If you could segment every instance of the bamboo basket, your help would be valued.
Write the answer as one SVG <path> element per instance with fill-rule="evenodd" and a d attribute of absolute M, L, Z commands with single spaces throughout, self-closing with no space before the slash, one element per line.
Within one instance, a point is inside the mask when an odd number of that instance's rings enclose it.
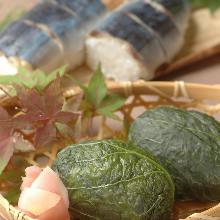
<path fill-rule="evenodd" d="M 215 117 L 220 120 L 220 85 L 213 86 L 180 82 L 152 82 L 138 81 L 133 83 L 129 82 L 119 83 L 108 82 L 108 86 L 110 91 L 129 97 L 124 107 L 120 109 L 117 113 L 123 120 L 123 122 L 114 121 L 103 118 L 96 118 L 94 126 L 93 139 L 112 138 L 123 138 L 127 135 L 123 125 L 130 122 L 145 110 L 163 105 L 169 105 L 187 109 L 197 109 Z M 184 47 L 171 64 L 164 66 L 157 71 L 155 77 L 166 75 L 211 57 L 220 53 L 220 41 L 219 37 L 220 31 L 220 9 L 212 16 L 207 8 L 192 12 L 190 24 L 186 36 L 186 41 Z M 208 204 L 192 202 L 176 202 L 173 213 L 172 220 L 184 219 L 187 220 L 220 220 L 220 205 L 209 203 Z M 29 165 L 36 165 L 43 166 L 39 161 L 39 157 L 43 157 L 47 162 L 44 166 L 51 165 L 61 147 L 59 146 L 53 146 L 49 149 L 40 150 L 27 154 L 22 155 Z M 0 194 L 0 211 L 7 220 L 34 220 L 9 204 L 7 200 Z M 69 85 L 67 90 L 64 91 L 64 97 L 69 98 L 76 96 L 81 92 L 79 88 L 73 87 Z M 8 99 L 1 96 L 0 103 L 1 106 L 12 106 L 17 100 Z M 10 183 L 0 183 L 0 192 L 10 190 Z M 117 6 L 117 0 L 115 4 L 109 5 L 110 9 Z M 10 169 L 20 169 L 17 167 L 10 166 Z M 87 82 L 87 75 L 85 80 Z M 0 215 L 0 220 L 2 219 Z"/>
<path fill-rule="evenodd" d="M 119 83 L 108 82 L 108 86 L 109 90 L 124 96 L 128 98 L 124 106 L 117 113 L 124 121 L 115 121 L 104 118 L 97 118 L 94 122 L 94 131 L 92 139 L 117 138 L 124 138 L 126 134 L 123 126 L 124 122 L 128 123 L 130 122 L 144 111 L 148 109 L 163 105 L 167 105 L 174 106 L 186 109 L 196 109 L 220 119 L 220 85 L 209 86 L 209 85 L 196 84 L 180 82 L 152 82 L 138 81 L 133 83 L 129 82 Z M 207 204 L 190 202 L 176 202 L 173 213 L 173 220 L 183 219 L 190 220 L 220 220 L 220 205 L 214 206 L 217 204 L 211 203 Z M 36 158 L 42 157 L 47 158 L 47 163 L 43 165 L 44 166 L 50 166 L 55 158 L 57 153 L 62 148 L 58 146 L 53 146 L 49 149 L 45 149 L 23 155 L 25 160 L 27 161 L 29 165 L 37 165 L 42 166 Z M 12 206 L 0 195 L 0 213 L 3 213 L 7 220 L 31 220 L 31 218 L 20 212 Z M 74 87 L 64 91 L 64 96 L 67 98 L 75 97 L 82 91 L 78 88 Z M 7 183 L 0 183 L 0 191 L 9 190 Z M 13 104 L 14 100 L 7 100 L 7 102 L 2 102 L 1 105 L 9 105 Z M 9 169 L 18 169 L 18 167 L 12 167 Z M 185 218 L 190 215 L 192 217 Z"/>

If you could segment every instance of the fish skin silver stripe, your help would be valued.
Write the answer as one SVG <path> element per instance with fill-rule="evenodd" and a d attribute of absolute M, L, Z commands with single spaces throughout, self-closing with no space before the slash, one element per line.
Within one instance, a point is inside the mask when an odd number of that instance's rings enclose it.
<path fill-rule="evenodd" d="M 146 30 L 149 31 L 156 36 L 156 39 L 158 42 L 165 57 L 168 58 L 168 55 L 163 45 L 157 32 L 155 31 L 141 20 L 141 19 L 134 14 L 129 12 L 124 12 L 124 14 L 130 18 L 135 22 L 140 25 Z"/>
<path fill-rule="evenodd" d="M 48 35 L 54 42 L 58 47 L 61 53 L 64 54 L 64 47 L 62 42 L 58 36 L 52 31 L 51 31 L 49 27 L 44 24 L 40 23 L 36 23 L 28 19 L 23 20 L 21 21 L 28 26 L 32 27 L 41 31 Z"/>
<path fill-rule="evenodd" d="M 78 16 L 76 12 L 70 8 L 67 7 L 63 5 L 59 5 L 55 0 L 46 0 L 52 4 L 57 6 L 62 9 L 66 12 L 73 16 Z"/>
<path fill-rule="evenodd" d="M 162 13 L 163 13 L 169 17 L 172 21 L 174 25 L 176 28 L 176 29 L 179 33 L 180 34 L 182 33 L 179 28 L 172 13 L 162 5 L 154 1 L 150 0 L 145 0 L 143 1 L 150 5 L 154 8 Z"/>

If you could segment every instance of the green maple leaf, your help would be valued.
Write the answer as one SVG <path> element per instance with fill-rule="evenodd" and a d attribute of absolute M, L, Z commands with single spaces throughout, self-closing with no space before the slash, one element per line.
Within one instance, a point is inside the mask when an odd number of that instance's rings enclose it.
<path fill-rule="evenodd" d="M 117 110 L 123 106 L 125 102 L 125 99 L 120 96 L 116 94 L 109 94 L 111 95 L 107 95 L 97 110 L 98 113 L 107 117 L 109 117 L 115 119 L 120 119 L 113 113 Z"/>
<path fill-rule="evenodd" d="M 44 90 L 44 88 L 57 78 L 57 76 L 63 77 L 63 76 L 65 72 L 66 66 L 64 66 L 62 67 L 57 69 L 48 74 L 47 74 L 41 70 L 30 71 L 25 68 L 21 67 L 18 70 L 18 74 L 11 76 L 13 75 L 4 76 L 0 76 L 0 84 L 7 85 L 11 85 L 15 84 L 18 85 L 23 86 L 28 89 L 32 89 L 34 88 L 38 91 L 40 92 Z M 13 96 L 17 94 L 16 93 L 15 90 L 11 89 L 9 93 Z"/>
<path fill-rule="evenodd" d="M 87 88 L 85 89 L 84 90 L 87 101 L 92 104 L 96 107 L 98 107 L 106 96 L 107 94 L 107 87 L 105 83 L 105 79 L 103 74 L 101 70 L 101 66 L 99 65 L 94 75 L 93 75 Z"/>
<path fill-rule="evenodd" d="M 118 109 L 122 107 L 126 100 L 125 98 L 118 95 L 109 93 L 107 89 L 107 86 L 105 82 L 105 78 L 103 73 L 101 69 L 101 65 L 99 65 L 96 71 L 93 75 L 88 85 L 89 86 L 86 86 L 74 79 L 72 80 L 83 90 L 84 94 L 84 98 L 81 104 L 81 108 L 84 113 L 85 118 L 86 117 L 90 117 L 97 113 L 100 115 L 111 118 L 115 119 L 119 119 L 115 114 L 114 112 L 118 110 Z"/>

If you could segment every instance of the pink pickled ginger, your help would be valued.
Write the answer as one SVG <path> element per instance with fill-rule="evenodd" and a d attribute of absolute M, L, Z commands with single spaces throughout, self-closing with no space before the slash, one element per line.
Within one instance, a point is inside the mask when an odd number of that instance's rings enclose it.
<path fill-rule="evenodd" d="M 18 204 L 18 208 L 24 212 L 31 217 L 40 220 L 68 220 L 70 219 L 68 210 L 69 206 L 68 194 L 67 190 L 57 174 L 50 168 L 48 167 L 43 170 L 35 166 L 31 166 L 33 167 L 28 167 L 25 171 L 26 175 L 27 176 L 23 178 L 23 182 L 21 188 L 22 191 L 19 200 Z"/>

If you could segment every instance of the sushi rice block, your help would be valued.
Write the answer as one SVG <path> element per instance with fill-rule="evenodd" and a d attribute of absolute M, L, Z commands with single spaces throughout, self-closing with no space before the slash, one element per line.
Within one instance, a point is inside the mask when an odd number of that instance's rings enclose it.
<path fill-rule="evenodd" d="M 89 35 L 86 40 L 86 45 L 87 55 L 86 59 L 89 67 L 94 70 L 100 62 L 107 78 L 119 81 L 134 81 L 141 78 L 148 80 L 154 78 L 154 73 L 157 68 L 163 64 L 170 62 L 183 45 L 185 31 L 189 13 L 189 8 L 186 1 L 180 0 L 133 0 L 124 4 L 113 12 L 108 14 Z"/>

